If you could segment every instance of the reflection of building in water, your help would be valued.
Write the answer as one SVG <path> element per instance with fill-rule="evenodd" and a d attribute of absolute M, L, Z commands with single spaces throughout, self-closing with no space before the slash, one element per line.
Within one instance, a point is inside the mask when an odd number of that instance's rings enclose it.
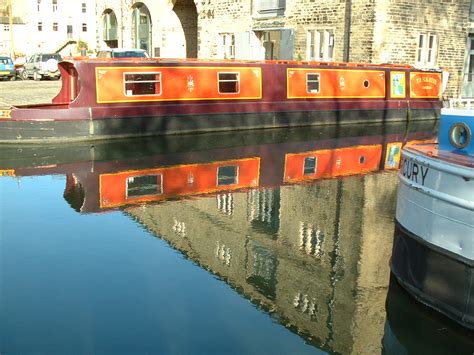
<path fill-rule="evenodd" d="M 385 319 L 384 305 L 389 278 L 388 260 L 390 256 L 393 233 L 393 216 L 395 201 L 396 176 L 393 172 L 321 181 L 314 184 L 283 186 L 278 189 L 253 189 L 242 192 L 224 192 L 207 197 L 177 201 L 169 201 L 153 205 L 126 208 L 127 212 L 155 235 L 164 239 L 196 263 L 222 278 L 240 293 L 274 315 L 282 324 L 299 333 L 319 347 L 338 353 L 370 353 L 380 351 Z"/>

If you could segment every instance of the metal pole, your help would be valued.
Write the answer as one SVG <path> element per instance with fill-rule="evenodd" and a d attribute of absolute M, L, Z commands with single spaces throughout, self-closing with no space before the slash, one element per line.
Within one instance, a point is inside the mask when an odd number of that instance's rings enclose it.
<path fill-rule="evenodd" d="M 13 24 L 12 5 L 12 0 L 9 0 L 8 2 L 9 20 L 10 39 L 11 42 L 10 47 L 10 55 L 12 59 L 16 59 L 14 57 L 14 43 Z"/>

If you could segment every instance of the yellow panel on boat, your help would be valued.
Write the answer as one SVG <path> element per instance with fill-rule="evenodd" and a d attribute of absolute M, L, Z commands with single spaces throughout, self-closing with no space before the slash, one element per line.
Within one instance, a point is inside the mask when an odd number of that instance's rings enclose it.
<path fill-rule="evenodd" d="M 205 100 L 262 99 L 262 76 L 260 67 L 196 67 L 192 66 L 184 67 L 173 67 L 152 66 L 148 67 L 96 67 L 97 103 L 135 102 L 158 101 Z"/>
<path fill-rule="evenodd" d="M 287 98 L 312 98 L 316 99 L 321 98 L 385 98 L 385 72 L 378 70 L 337 69 L 303 68 L 297 68 L 293 67 L 287 69 Z"/>

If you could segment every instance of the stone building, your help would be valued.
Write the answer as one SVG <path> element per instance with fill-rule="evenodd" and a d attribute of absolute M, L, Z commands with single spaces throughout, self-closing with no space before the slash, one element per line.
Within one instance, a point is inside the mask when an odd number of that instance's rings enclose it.
<path fill-rule="evenodd" d="M 95 0 L 68 1 L 64 0 L 0 0 L 0 13 L 4 19 L 12 15 L 13 23 L 11 27 L 3 21 L 0 30 L 0 51 L 14 57 L 31 55 L 38 51 L 47 52 L 60 52 L 66 55 L 73 54 L 77 49 L 77 44 L 80 43 L 95 50 L 96 38 L 96 23 Z M 11 14 L 8 10 L 11 2 Z"/>
<path fill-rule="evenodd" d="M 104 47 L 137 47 L 145 49 L 156 57 L 303 60 L 384 63 L 402 63 L 427 68 L 445 68 L 450 75 L 445 97 L 474 97 L 473 73 L 474 45 L 474 17 L 470 0 L 432 0 L 428 1 L 412 0 L 167 0 L 87 0 L 71 3 L 65 0 L 14 0 L 12 15 L 20 20 L 14 29 L 24 38 L 15 40 L 15 51 L 29 52 L 34 48 L 57 49 L 69 38 L 85 40 L 92 51 Z M 9 46 L 9 25 L 3 24 L 0 35 L 4 47 Z M 0 12 L 6 17 L 8 0 L 0 0 Z M 17 30 L 21 26 L 26 30 Z"/>

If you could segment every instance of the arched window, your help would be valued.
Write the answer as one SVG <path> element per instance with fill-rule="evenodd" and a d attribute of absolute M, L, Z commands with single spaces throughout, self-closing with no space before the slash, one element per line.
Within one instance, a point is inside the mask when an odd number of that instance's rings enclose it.
<path fill-rule="evenodd" d="M 102 19 L 103 35 L 103 39 L 106 44 L 111 48 L 118 48 L 117 25 L 117 19 L 115 14 L 110 8 L 104 11 Z"/>
<path fill-rule="evenodd" d="M 151 53 L 152 45 L 151 41 L 152 35 L 152 29 L 150 13 L 147 7 L 142 3 L 136 3 L 133 8 L 132 15 L 132 45 L 136 48 L 145 49 L 150 55 Z"/>

